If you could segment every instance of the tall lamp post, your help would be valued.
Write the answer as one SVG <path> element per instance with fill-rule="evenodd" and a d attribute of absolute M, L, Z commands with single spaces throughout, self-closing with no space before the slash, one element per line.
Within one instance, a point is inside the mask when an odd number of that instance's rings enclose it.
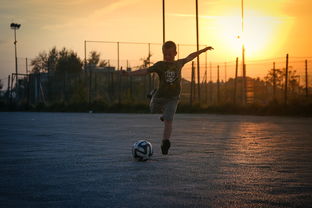
<path fill-rule="evenodd" d="M 245 42 L 244 31 L 244 0 L 241 0 L 241 13 L 242 31 L 242 62 L 243 80 L 243 104 L 246 104 L 247 102 L 247 83 L 246 72 L 245 55 L 245 45 L 244 40 Z"/>
<path fill-rule="evenodd" d="M 10 24 L 11 29 L 15 30 L 14 31 L 14 37 L 15 53 L 15 67 L 16 79 L 16 83 L 18 83 L 18 71 L 17 56 L 17 47 L 16 34 L 16 30 L 18 30 L 21 26 L 21 24 L 13 23 Z"/>
<path fill-rule="evenodd" d="M 162 9 L 163 23 L 163 43 L 165 43 L 165 0 L 162 0 Z"/>
<path fill-rule="evenodd" d="M 199 54 L 197 57 L 197 73 L 198 89 L 198 98 L 199 106 L 201 102 L 200 89 L 200 63 Z M 199 30 L 198 13 L 198 0 L 196 0 L 196 31 L 197 51 L 199 51 Z"/>

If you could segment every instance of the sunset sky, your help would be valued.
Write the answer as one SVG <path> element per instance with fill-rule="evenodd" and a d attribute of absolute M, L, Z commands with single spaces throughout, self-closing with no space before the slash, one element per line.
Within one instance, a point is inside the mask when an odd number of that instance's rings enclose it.
<path fill-rule="evenodd" d="M 15 72 L 14 57 L 13 32 L 10 28 L 10 23 L 15 22 L 23 25 L 17 32 L 19 64 L 22 65 L 24 57 L 33 58 L 41 51 L 48 51 L 55 46 L 59 49 L 63 47 L 74 50 L 82 59 L 84 55 L 84 40 L 95 40 L 129 42 L 162 43 L 162 0 L 56 0 L 52 1 L 42 0 L 1 0 L 0 9 L 0 78 L 5 84 L 8 74 Z M 277 57 L 284 57 L 287 52 L 294 57 L 312 57 L 312 0 L 245 0 L 245 34 L 241 35 L 241 0 L 199 0 L 199 23 L 200 29 L 199 34 L 200 44 L 212 46 L 216 49 L 208 54 L 208 61 L 219 62 L 231 61 L 241 56 L 241 44 L 242 38 L 238 39 L 238 36 L 243 37 L 246 47 L 246 63 L 250 60 L 269 59 Z M 166 40 L 172 40 L 181 44 L 196 44 L 195 9 L 195 0 L 166 0 Z M 121 60 L 134 60 L 146 56 L 146 46 L 138 45 L 123 45 L 121 51 Z M 102 59 L 116 59 L 115 47 L 107 44 L 95 44 L 87 47 L 100 50 Z M 161 59 L 160 48 L 156 47 L 152 52 L 155 59 Z M 181 57 L 193 51 L 195 47 L 181 49 Z M 20 72 L 25 73 L 25 66 L 20 66 Z"/>

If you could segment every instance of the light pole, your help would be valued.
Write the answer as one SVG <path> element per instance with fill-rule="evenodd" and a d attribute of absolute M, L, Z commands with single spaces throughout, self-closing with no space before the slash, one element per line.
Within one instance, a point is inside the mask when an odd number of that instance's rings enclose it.
<path fill-rule="evenodd" d="M 162 0 L 162 10 L 163 24 L 163 43 L 165 43 L 165 0 Z"/>
<path fill-rule="evenodd" d="M 245 47 L 244 43 L 245 39 L 244 32 L 244 0 L 241 0 L 241 11 L 242 29 L 242 62 L 243 80 L 243 104 L 246 104 L 247 102 L 247 85 L 246 72 L 245 55 Z"/>
<path fill-rule="evenodd" d="M 197 70 L 198 92 L 198 98 L 199 106 L 201 102 L 200 89 L 200 63 L 199 54 L 197 57 Z M 197 47 L 197 51 L 199 51 L 199 31 L 198 14 L 198 0 L 196 0 L 196 35 Z"/>
<path fill-rule="evenodd" d="M 11 29 L 15 30 L 14 31 L 14 37 L 15 53 L 15 66 L 16 80 L 17 85 L 18 83 L 18 71 L 17 56 L 17 47 L 16 34 L 16 30 L 18 30 L 20 28 L 21 24 L 13 23 L 10 24 Z"/>

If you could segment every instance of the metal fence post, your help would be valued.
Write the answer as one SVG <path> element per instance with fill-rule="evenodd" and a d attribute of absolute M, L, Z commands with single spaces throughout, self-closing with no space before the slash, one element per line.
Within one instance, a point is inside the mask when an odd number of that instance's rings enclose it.
<path fill-rule="evenodd" d="M 305 62 L 305 79 L 306 83 L 305 81 L 306 89 L 306 97 L 308 97 L 308 64 L 306 59 Z"/>
<path fill-rule="evenodd" d="M 285 84 L 284 99 L 284 103 L 287 104 L 288 94 L 288 68 L 289 56 L 287 53 L 286 58 L 286 62 L 285 77 Z"/>
<path fill-rule="evenodd" d="M 234 104 L 236 104 L 237 85 L 238 73 L 238 56 L 236 59 L 235 72 L 234 87 L 233 99 L 234 97 L 233 101 L 234 99 Z"/>

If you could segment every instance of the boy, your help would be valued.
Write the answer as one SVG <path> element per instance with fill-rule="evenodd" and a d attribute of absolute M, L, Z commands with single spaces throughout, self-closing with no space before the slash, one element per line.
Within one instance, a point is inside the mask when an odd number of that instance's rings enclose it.
<path fill-rule="evenodd" d="M 161 147 L 162 154 L 167 155 L 171 144 L 170 142 L 170 138 L 172 130 L 172 124 L 174 115 L 176 111 L 180 95 L 181 89 L 181 71 L 183 66 L 188 62 L 192 60 L 199 55 L 204 52 L 208 50 L 212 50 L 214 49 L 210 46 L 198 51 L 192 53 L 185 58 L 174 61 L 177 54 L 176 45 L 173 41 L 168 41 L 163 44 L 162 49 L 164 61 L 160 61 L 156 63 L 152 66 L 148 68 L 130 72 L 127 74 L 136 75 L 145 75 L 148 73 L 157 73 L 159 77 L 159 87 L 156 91 L 152 96 L 150 103 L 150 109 L 152 113 L 160 113 L 164 114 L 159 119 L 164 122 L 164 126 L 163 137 Z"/>

